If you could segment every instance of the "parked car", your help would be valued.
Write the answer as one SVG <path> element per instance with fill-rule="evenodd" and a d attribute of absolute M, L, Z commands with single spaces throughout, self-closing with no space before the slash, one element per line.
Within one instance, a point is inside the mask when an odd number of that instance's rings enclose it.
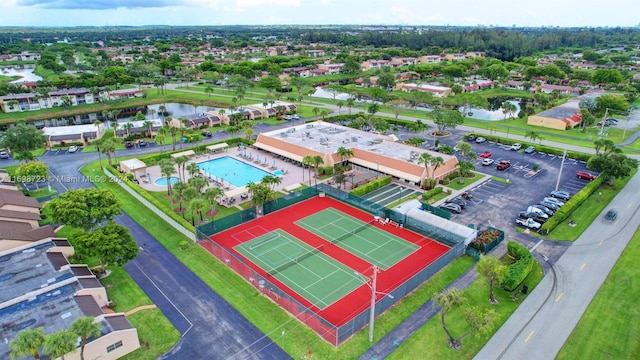
<path fill-rule="evenodd" d="M 527 206 L 526 212 L 530 213 L 533 212 L 539 215 L 540 217 L 547 218 L 550 216 L 545 213 L 545 212 L 538 208 L 537 207 L 529 206 L 528 208 Z"/>
<path fill-rule="evenodd" d="M 569 200 L 571 196 L 569 192 L 561 190 L 556 190 L 558 191 L 553 191 L 549 194 L 553 197 L 564 201 L 568 201 Z"/>
<path fill-rule="evenodd" d="M 466 136 L 467 141 L 474 141 L 476 140 L 476 136 L 472 134 L 470 134 Z"/>
<path fill-rule="evenodd" d="M 605 220 L 609 221 L 610 222 L 614 222 L 617 217 L 617 211 L 614 209 L 610 209 L 605 215 Z"/>
<path fill-rule="evenodd" d="M 5 151 L 0 151 L 0 159 L 9 159 L 9 154 Z"/>
<path fill-rule="evenodd" d="M 534 204 L 536 205 L 532 205 L 532 207 L 542 210 L 547 216 L 552 216 L 554 213 L 553 209 L 552 211 L 551 209 L 539 204 Z"/>
<path fill-rule="evenodd" d="M 511 145 L 510 149 L 515 151 L 519 151 L 522 147 L 523 146 L 519 143 L 515 143 Z"/>
<path fill-rule="evenodd" d="M 440 146 L 431 146 L 429 149 L 429 150 L 437 152 L 440 152 L 441 148 Z"/>
<path fill-rule="evenodd" d="M 609 118 L 605 119 L 605 121 L 612 122 L 617 124 L 619 121 L 618 119 L 614 118 Z"/>
<path fill-rule="evenodd" d="M 510 161 L 506 160 L 500 160 L 496 167 L 498 171 L 499 170 L 505 170 L 509 168 L 511 166 Z"/>
<path fill-rule="evenodd" d="M 465 209 L 467 205 L 467 203 L 464 199 L 456 197 L 457 198 L 450 199 L 445 202 L 448 203 L 452 203 L 457 205 L 460 206 L 461 209 Z"/>
<path fill-rule="evenodd" d="M 203 131 L 202 134 L 203 136 L 208 137 L 212 137 L 212 132 L 210 131 Z"/>
<path fill-rule="evenodd" d="M 530 154 L 535 153 L 536 150 L 535 149 L 533 146 L 529 146 L 523 151 L 527 154 Z"/>
<path fill-rule="evenodd" d="M 479 157 L 484 158 L 488 158 L 492 156 L 492 152 L 488 151 L 484 152 L 479 155 Z"/>
<path fill-rule="evenodd" d="M 562 201 L 556 198 L 552 197 L 546 197 L 542 200 L 552 202 L 556 204 L 560 207 L 564 205 L 565 203 Z"/>
<path fill-rule="evenodd" d="M 458 214 L 461 213 L 462 209 L 458 204 L 450 203 L 445 203 L 441 205 L 440 204 L 439 208 L 446 210 L 450 212 Z"/>
<path fill-rule="evenodd" d="M 482 161 L 482 165 L 487 166 L 492 165 L 494 162 L 494 160 L 490 158 L 484 158 Z"/>
<path fill-rule="evenodd" d="M 579 171 L 575 174 L 577 178 L 590 181 L 595 179 L 596 177 L 596 176 L 586 171 Z"/>
<path fill-rule="evenodd" d="M 519 218 L 524 219 L 530 218 L 537 222 L 541 223 L 545 223 L 548 219 L 539 215 L 538 213 L 533 212 L 521 211 L 518 216 Z"/>
<path fill-rule="evenodd" d="M 476 143 L 483 143 L 487 141 L 486 138 L 482 137 L 477 137 L 475 140 Z"/>
<path fill-rule="evenodd" d="M 560 205 L 556 203 L 550 201 L 546 201 L 544 200 L 540 202 L 540 205 L 544 206 L 550 209 L 555 212 L 556 211 L 560 209 Z"/>
<path fill-rule="evenodd" d="M 533 230 L 539 230 L 541 226 L 541 224 L 530 218 L 522 219 L 523 218 L 519 218 L 517 219 L 516 220 L 516 224 L 520 225 Z"/>
<path fill-rule="evenodd" d="M 126 141 L 125 143 L 125 147 L 128 148 L 133 148 L 133 143 L 130 141 Z"/>
<path fill-rule="evenodd" d="M 294 115 L 291 115 L 291 117 L 293 120 L 297 120 L 300 119 L 300 116 L 296 114 L 292 114 Z"/>
<path fill-rule="evenodd" d="M 69 152 L 67 153 L 74 153 L 78 151 L 79 150 L 78 146 L 73 145 L 69 147 L 67 151 Z"/>
<path fill-rule="evenodd" d="M 138 146 L 140 147 L 144 147 L 147 146 L 147 142 L 144 140 L 139 140 L 138 142 Z"/>

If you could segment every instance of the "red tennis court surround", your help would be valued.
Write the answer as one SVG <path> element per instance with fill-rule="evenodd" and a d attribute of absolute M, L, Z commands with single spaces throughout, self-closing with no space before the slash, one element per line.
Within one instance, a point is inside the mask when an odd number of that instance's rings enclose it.
<path fill-rule="evenodd" d="M 330 242 L 296 225 L 295 221 L 330 207 L 366 222 L 373 220 L 373 215 L 329 197 L 315 197 L 216 234 L 210 238 L 216 243 L 252 268 L 248 270 L 243 264 L 235 264 L 239 260 L 229 257 L 224 250 L 218 249 L 216 245 L 206 241 L 201 244 L 255 286 L 267 296 L 277 302 L 295 316 L 299 317 L 300 309 L 270 289 L 261 287 L 254 278 L 253 272 L 259 274 L 288 295 L 329 323 L 336 327 L 342 326 L 369 308 L 371 297 L 370 285 L 364 284 L 326 308 L 322 310 L 280 282 L 275 277 L 271 277 L 262 269 L 233 249 L 237 245 L 279 228 L 294 236 L 314 248 L 324 244 L 323 252 L 329 256 L 367 277 L 372 276 L 372 265 L 366 261 Z M 384 297 L 384 293 L 390 293 L 450 250 L 448 246 L 426 238 L 422 235 L 398 226 L 374 222 L 374 226 L 419 246 L 419 249 L 385 271 L 378 272 L 377 279 L 378 300 Z M 308 325 L 317 331 L 327 332 L 324 328 L 320 329 L 303 320 Z M 335 340 L 331 340 L 323 333 L 318 333 L 336 346 Z"/>

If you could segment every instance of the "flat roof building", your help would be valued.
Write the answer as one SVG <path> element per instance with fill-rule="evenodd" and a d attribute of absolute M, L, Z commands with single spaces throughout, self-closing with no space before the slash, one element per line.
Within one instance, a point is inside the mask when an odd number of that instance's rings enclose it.
<path fill-rule="evenodd" d="M 433 178 L 439 180 L 456 170 L 457 157 L 427 150 L 396 142 L 394 137 L 355 129 L 331 123 L 320 121 L 303 124 L 259 134 L 254 146 L 258 148 L 302 164 L 304 156 L 321 156 L 323 160 L 322 167 L 333 166 L 343 160 L 367 169 L 393 176 L 402 182 L 409 182 L 419 186 L 429 175 L 424 164 L 418 163 L 421 153 L 429 153 L 435 157 L 442 157 L 445 163 L 437 168 Z M 337 152 L 340 147 L 347 148 L 353 152 L 353 156 L 346 159 L 341 159 Z M 430 173 L 434 167 L 430 167 Z"/>

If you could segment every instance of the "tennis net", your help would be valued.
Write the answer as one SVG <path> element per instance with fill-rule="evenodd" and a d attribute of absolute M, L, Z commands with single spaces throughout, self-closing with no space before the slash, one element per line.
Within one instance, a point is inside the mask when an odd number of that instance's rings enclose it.
<path fill-rule="evenodd" d="M 362 225 L 357 228 L 346 233 L 336 238 L 331 240 L 332 243 L 337 243 L 344 240 L 349 237 L 353 236 L 371 225 L 376 221 L 374 220 L 371 221 Z"/>
<path fill-rule="evenodd" d="M 321 246 L 316 247 L 294 258 L 290 258 L 285 262 L 273 268 L 266 272 L 270 275 L 273 275 L 286 269 L 294 265 L 299 263 L 299 262 L 320 252 L 324 250 L 324 245 L 319 245 Z"/>

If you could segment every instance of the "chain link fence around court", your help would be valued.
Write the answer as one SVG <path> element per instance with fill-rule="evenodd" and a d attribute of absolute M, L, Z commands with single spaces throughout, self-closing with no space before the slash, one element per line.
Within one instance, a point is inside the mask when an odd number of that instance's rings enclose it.
<path fill-rule="evenodd" d="M 340 326 L 335 326 L 269 281 L 269 277 L 260 274 L 241 258 L 215 241 L 215 234 L 256 218 L 255 209 L 249 209 L 197 227 L 198 240 L 207 242 L 207 246 L 217 258 L 243 277 L 261 293 L 272 300 L 314 331 L 327 342 L 337 347 L 367 325 L 369 321 L 370 307 L 365 308 L 346 323 Z M 465 247 L 463 238 L 415 219 L 407 218 L 404 214 L 394 211 L 331 186 L 322 184 L 290 193 L 283 197 L 263 205 L 262 210 L 265 215 L 318 195 L 331 197 L 382 218 L 388 218 L 417 233 L 451 247 L 449 251 L 433 262 L 419 270 L 415 275 L 390 292 L 393 298 L 384 297 L 375 304 L 375 316 L 380 315 L 431 277 L 449 263 L 463 254 Z"/>

